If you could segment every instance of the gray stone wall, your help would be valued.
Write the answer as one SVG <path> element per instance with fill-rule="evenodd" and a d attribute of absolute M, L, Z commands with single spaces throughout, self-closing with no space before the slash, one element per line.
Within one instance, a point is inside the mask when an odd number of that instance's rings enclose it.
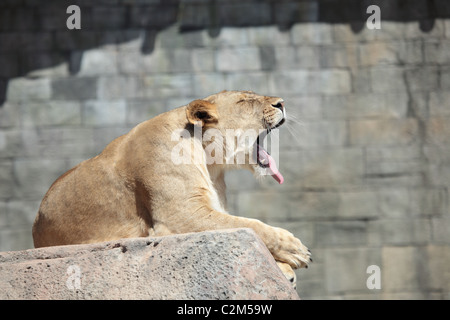
<path fill-rule="evenodd" d="M 298 289 L 302 298 L 387 299 L 395 298 L 450 299 L 450 219 L 449 210 L 450 187 L 450 6 L 444 1 L 371 1 L 381 7 L 381 30 L 370 30 L 365 26 L 367 1 L 246 1 L 156 0 L 74 1 L 2 0 L 0 6 L 0 251 L 32 248 L 31 226 L 43 195 L 57 177 L 81 161 L 96 155 L 113 139 L 150 117 L 223 89 L 252 90 L 262 94 L 280 96 L 285 99 L 289 121 L 280 130 L 281 149 L 279 167 L 286 180 L 281 186 L 271 179 L 258 182 L 248 172 L 231 172 L 227 177 L 230 213 L 259 219 L 270 224 L 288 228 L 312 250 L 314 262 L 308 269 L 298 271 Z M 81 9 L 81 30 L 68 30 L 66 24 L 68 4 L 78 4 Z M 371 275 L 366 269 L 372 265 L 379 266 L 382 289 L 368 289 L 366 282 Z"/>

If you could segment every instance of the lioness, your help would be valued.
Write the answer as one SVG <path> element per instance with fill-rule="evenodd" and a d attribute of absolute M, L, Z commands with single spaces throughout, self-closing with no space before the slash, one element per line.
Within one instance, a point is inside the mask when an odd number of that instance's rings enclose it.
<path fill-rule="evenodd" d="M 238 167 L 248 169 L 258 176 L 266 169 L 281 184 L 283 179 L 276 166 L 275 161 L 260 144 L 257 137 L 250 143 L 238 143 L 233 155 L 240 155 L 244 163 L 229 161 L 231 141 L 217 138 L 212 142 L 201 138 L 210 128 L 225 137 L 231 128 L 239 133 L 244 130 L 267 131 L 280 126 L 286 120 L 283 99 L 276 97 L 261 96 L 249 91 L 224 91 L 159 115 L 136 126 L 128 133 L 115 139 L 98 155 L 81 163 L 58 178 L 49 189 L 42 201 L 32 229 L 35 247 L 101 242 L 128 237 L 160 236 L 217 229 L 247 227 L 252 228 L 263 241 L 288 279 L 295 281 L 295 275 L 292 268 L 306 267 L 310 261 L 310 251 L 288 231 L 265 224 L 258 220 L 230 215 L 226 210 L 224 171 Z M 180 142 L 192 163 L 175 163 L 174 150 L 180 147 Z M 222 161 L 211 161 L 212 153 L 205 150 L 212 143 L 215 147 L 215 160 L 219 150 L 229 157 Z"/>

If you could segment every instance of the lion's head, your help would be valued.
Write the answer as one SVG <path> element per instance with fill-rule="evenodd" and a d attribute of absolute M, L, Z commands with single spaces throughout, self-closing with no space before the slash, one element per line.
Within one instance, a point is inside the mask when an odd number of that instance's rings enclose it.
<path fill-rule="evenodd" d="M 189 123 L 201 129 L 203 146 L 206 153 L 208 164 L 227 166 L 223 169 L 239 167 L 249 169 L 257 175 L 271 175 L 281 184 L 284 180 L 277 168 L 276 161 L 266 150 L 263 146 L 267 134 L 284 123 L 286 116 L 283 99 L 278 97 L 262 96 L 249 91 L 223 91 L 200 100 L 195 100 L 187 106 L 186 113 Z"/>

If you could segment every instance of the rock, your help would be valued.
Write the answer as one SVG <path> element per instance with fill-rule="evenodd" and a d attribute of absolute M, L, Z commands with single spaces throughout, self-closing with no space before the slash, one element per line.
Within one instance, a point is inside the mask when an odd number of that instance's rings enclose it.
<path fill-rule="evenodd" d="M 299 299 L 298 295 L 286 279 L 263 243 L 251 229 L 231 229 L 225 230 L 183 234 L 163 237 L 122 239 L 108 242 L 81 245 L 59 246 L 19 251 L 0 252 L 0 299 Z"/>

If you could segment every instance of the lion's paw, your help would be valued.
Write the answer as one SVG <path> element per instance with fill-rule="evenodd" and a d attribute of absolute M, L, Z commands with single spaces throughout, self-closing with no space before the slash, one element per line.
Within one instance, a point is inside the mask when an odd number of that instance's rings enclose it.
<path fill-rule="evenodd" d="M 306 267 L 307 268 L 310 262 L 312 262 L 310 250 L 305 246 L 304 246 L 300 240 L 292 235 L 289 231 L 279 228 L 275 228 L 277 238 L 277 244 L 274 248 L 272 252 L 274 258 L 278 261 L 284 262 L 294 269 Z"/>

